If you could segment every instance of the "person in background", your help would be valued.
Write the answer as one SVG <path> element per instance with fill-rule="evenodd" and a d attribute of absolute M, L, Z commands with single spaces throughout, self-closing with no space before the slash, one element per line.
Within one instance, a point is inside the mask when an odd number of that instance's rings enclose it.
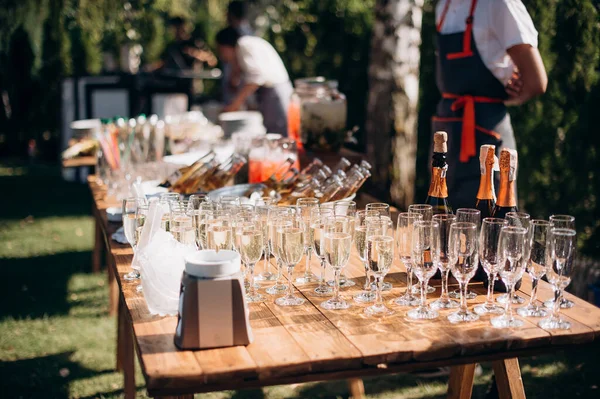
<path fill-rule="evenodd" d="M 437 86 L 442 95 L 432 122 L 433 132 L 441 130 L 448 132 L 448 188 L 453 208 L 472 207 L 477 193 L 480 173 L 478 155 L 480 146 L 484 144 L 494 144 L 498 153 L 502 147 L 516 149 L 516 143 L 506 106 L 517 106 L 545 92 L 547 84 L 547 76 L 538 48 L 538 34 L 530 16 L 521 0 L 439 0 L 436 7 L 437 48 L 436 55 Z"/>
<path fill-rule="evenodd" d="M 214 54 L 206 48 L 204 41 L 193 39 L 189 31 L 189 24 L 181 17 L 170 18 L 169 25 L 173 31 L 174 41 L 167 46 L 161 58 L 161 60 L 152 64 L 146 68 L 149 71 L 161 70 L 172 71 L 180 71 L 193 70 L 196 62 L 204 62 L 213 67 L 217 64 L 217 60 Z"/>
<path fill-rule="evenodd" d="M 287 112 L 290 98 L 293 88 L 283 62 L 273 46 L 263 39 L 255 36 L 241 36 L 233 27 L 228 27 L 218 32 L 216 39 L 219 57 L 222 61 L 233 64 L 240 70 L 242 83 L 238 92 L 229 105 L 222 110 L 226 112 L 239 110 L 249 96 L 255 93 L 258 110 L 262 113 L 263 122 L 269 133 L 277 133 L 287 136 Z"/>
<path fill-rule="evenodd" d="M 240 36 L 253 35 L 254 33 L 248 20 L 248 8 L 246 2 L 237 0 L 233 0 L 228 5 L 226 18 L 228 26 L 236 30 Z M 223 103 L 227 105 L 230 104 L 241 84 L 241 73 L 236 63 L 232 64 L 223 61 L 222 90 L 222 97 Z"/>

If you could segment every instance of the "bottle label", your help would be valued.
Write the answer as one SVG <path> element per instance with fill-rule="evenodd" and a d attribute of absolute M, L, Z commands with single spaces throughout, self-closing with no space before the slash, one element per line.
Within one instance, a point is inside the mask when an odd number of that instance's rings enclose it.
<path fill-rule="evenodd" d="M 446 181 L 446 176 L 447 166 L 442 168 L 434 167 L 432 171 L 432 178 L 431 183 L 428 194 L 430 197 L 443 198 L 448 198 L 448 191 Z"/>

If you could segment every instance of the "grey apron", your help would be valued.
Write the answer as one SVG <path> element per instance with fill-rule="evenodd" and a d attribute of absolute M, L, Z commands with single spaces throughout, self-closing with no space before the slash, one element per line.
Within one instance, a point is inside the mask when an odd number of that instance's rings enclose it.
<path fill-rule="evenodd" d="M 261 113 L 263 117 L 263 123 L 266 128 L 268 133 L 278 133 L 286 137 L 288 133 L 287 128 L 287 118 L 289 102 L 293 92 L 293 88 L 290 81 L 277 84 L 271 87 L 261 86 L 256 92 L 256 100 L 258 105 L 258 109 Z"/>
<path fill-rule="evenodd" d="M 515 149 L 516 145 L 509 115 L 503 101 L 508 97 L 504 87 L 500 82 L 483 63 L 472 36 L 473 16 L 478 0 L 472 0 L 469 16 L 466 21 L 465 31 L 451 34 L 440 34 L 450 0 L 448 0 L 437 28 L 436 77 L 438 88 L 442 94 L 442 98 L 438 104 L 436 115 L 432 120 L 433 132 L 440 130 L 448 132 L 448 170 L 447 179 L 450 203 L 454 210 L 463 207 L 474 208 L 480 179 L 479 156 L 480 145 L 489 144 L 495 145 L 498 156 L 501 147 Z M 473 127 L 469 133 L 469 126 Z"/>

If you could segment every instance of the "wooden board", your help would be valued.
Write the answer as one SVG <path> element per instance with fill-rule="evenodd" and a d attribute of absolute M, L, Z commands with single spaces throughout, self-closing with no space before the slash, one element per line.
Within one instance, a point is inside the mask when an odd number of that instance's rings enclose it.
<path fill-rule="evenodd" d="M 563 310 L 563 314 L 573 323 L 573 329 L 566 331 L 547 331 L 537 327 L 537 320 L 525 319 L 525 327 L 508 330 L 491 328 L 488 317 L 483 317 L 477 322 L 458 325 L 451 325 L 446 318 L 450 311 L 441 311 L 441 318 L 431 321 L 417 322 L 406 319 L 406 309 L 394 304 L 393 300 L 405 291 L 406 274 L 402 265 L 396 263 L 385 280 L 393 283 L 393 290 L 384 293 L 384 301 L 397 313 L 382 320 L 364 316 L 364 306 L 353 303 L 350 309 L 342 311 L 326 311 L 319 305 L 325 298 L 313 294 L 316 284 L 296 285 L 297 293 L 308 299 L 304 305 L 297 307 L 281 307 L 274 304 L 274 298 L 262 290 L 271 283 L 264 283 L 260 291 L 268 297 L 266 302 L 250 305 L 250 321 L 256 340 L 246 347 L 190 351 L 178 351 L 172 341 L 177 318 L 150 316 L 143 295 L 135 291 L 135 284 L 121 279 L 129 271 L 133 253 L 129 247 L 112 241 L 109 237 L 119 225 L 107 222 L 104 210 L 115 203 L 105 199 L 105 192 L 95 184 L 94 177 L 89 177 L 90 185 L 98 210 L 95 215 L 105 236 L 111 259 L 107 264 L 114 269 L 119 289 L 124 299 L 126 315 L 133 326 L 134 338 L 147 387 L 151 395 L 183 394 L 224 389 L 236 389 L 278 384 L 355 377 L 421 369 L 439 365 L 457 365 L 489 360 L 514 358 L 521 355 L 549 352 L 572 345 L 589 343 L 600 336 L 600 309 L 567 293 L 566 296 L 577 303 L 573 309 Z M 348 300 L 362 289 L 364 281 L 364 267 L 354 252 L 345 273 L 357 281 L 357 286 L 342 290 L 342 295 Z M 469 303 L 469 308 L 485 300 L 485 290 L 480 282 L 471 286 L 480 295 Z M 539 299 L 548 299 L 551 289 L 547 283 L 540 283 Z M 520 294 L 528 299 L 530 284 L 525 278 Z M 431 281 L 437 291 L 427 299 L 432 300 L 439 295 L 439 282 Z M 315 273 L 319 271 L 319 263 L 313 258 L 311 267 Z M 303 259 L 295 273 L 303 272 Z"/>

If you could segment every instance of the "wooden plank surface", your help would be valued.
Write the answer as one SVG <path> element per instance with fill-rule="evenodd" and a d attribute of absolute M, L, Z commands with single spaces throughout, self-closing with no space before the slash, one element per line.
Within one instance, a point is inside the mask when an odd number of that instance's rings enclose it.
<path fill-rule="evenodd" d="M 107 240 L 111 261 L 107 262 L 114 270 L 119 288 L 123 295 L 127 315 L 133 327 L 136 346 L 149 392 L 154 395 L 182 394 L 220 389 L 231 389 L 336 378 L 346 378 L 418 369 L 435 365 L 451 365 L 495 359 L 513 358 L 521 354 L 549 352 L 575 344 L 588 343 L 600 335 L 600 309 L 566 293 L 567 298 L 576 301 L 576 307 L 561 312 L 574 324 L 572 330 L 556 332 L 537 328 L 537 320 L 526 319 L 524 328 L 505 330 L 492 328 L 487 316 L 474 323 L 451 325 L 445 318 L 450 311 L 441 311 L 439 320 L 417 322 L 406 319 L 407 309 L 394 304 L 393 299 L 404 293 L 406 274 L 402 265 L 396 264 L 385 280 L 393 283 L 393 290 L 384 293 L 384 301 L 397 312 L 392 316 L 381 320 L 364 316 L 365 306 L 352 302 L 352 307 L 344 311 L 326 311 L 319 305 L 325 298 L 314 295 L 315 284 L 294 286 L 308 301 L 300 307 L 281 307 L 274 304 L 274 298 L 261 290 L 268 301 L 250 305 L 250 321 L 256 341 L 246 347 L 190 351 L 178 351 L 172 341 L 177 318 L 153 316 L 149 314 L 143 295 L 135 290 L 136 283 L 126 282 L 121 277 L 130 270 L 132 255 L 130 247 L 113 242 L 109 237 L 118 228 L 118 224 L 107 222 L 104 210 L 115 203 L 104 198 L 105 193 L 90 176 L 90 184 L 98 211 L 96 217 Z M 354 252 L 345 274 L 357 281 L 357 286 L 342 290 L 342 295 L 348 300 L 362 289 L 365 269 Z M 481 283 L 474 283 L 471 288 L 482 295 L 469 302 L 469 308 L 485 300 L 485 291 Z M 540 283 L 539 299 L 546 299 L 551 290 L 547 283 Z M 437 291 L 427 297 L 430 301 L 439 295 L 439 281 L 431 281 Z M 520 294 L 528 299 L 529 286 L 525 278 Z M 313 258 L 312 271 L 319 271 L 319 263 Z"/>

